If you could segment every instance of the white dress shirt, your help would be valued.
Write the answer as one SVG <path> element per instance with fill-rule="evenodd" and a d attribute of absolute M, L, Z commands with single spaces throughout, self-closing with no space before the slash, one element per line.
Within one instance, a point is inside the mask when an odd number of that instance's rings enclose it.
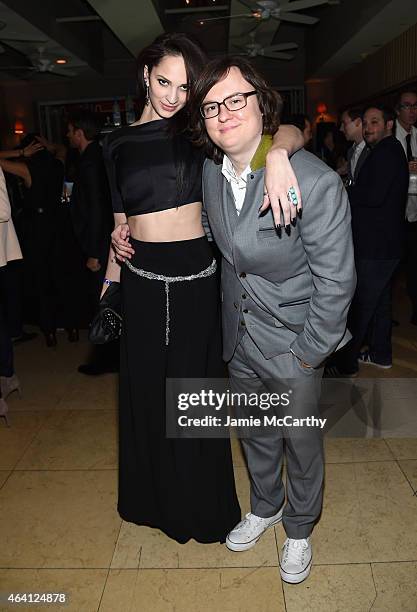
<path fill-rule="evenodd" d="M 417 222 L 417 195 L 409 195 L 407 201 L 406 213 L 406 217 L 409 222 Z M 399 140 L 403 147 L 406 155 L 407 155 L 407 150 L 406 137 L 408 133 L 401 125 L 398 120 L 396 123 L 396 138 Z M 412 125 L 411 132 L 411 139 L 410 141 L 412 154 L 417 160 L 417 129 Z"/>
<path fill-rule="evenodd" d="M 352 157 L 350 162 L 351 166 L 351 173 L 352 179 L 355 175 L 355 172 L 358 160 L 366 144 L 364 140 L 363 140 L 358 144 L 354 143 L 353 148 L 354 146 Z"/>
<path fill-rule="evenodd" d="M 235 202 L 236 211 L 239 216 L 245 199 L 247 184 L 247 177 L 251 172 L 250 164 L 244 169 L 240 176 L 237 175 L 232 163 L 228 157 L 224 154 L 222 169 L 222 174 L 231 185 L 232 190 Z"/>

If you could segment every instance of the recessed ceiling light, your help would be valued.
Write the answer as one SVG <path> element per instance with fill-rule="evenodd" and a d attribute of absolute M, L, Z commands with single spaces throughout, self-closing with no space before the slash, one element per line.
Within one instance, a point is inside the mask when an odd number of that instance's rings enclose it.
<path fill-rule="evenodd" d="M 58 64 L 66 64 L 67 62 L 68 61 L 64 58 L 59 58 L 55 60 L 55 63 Z"/>

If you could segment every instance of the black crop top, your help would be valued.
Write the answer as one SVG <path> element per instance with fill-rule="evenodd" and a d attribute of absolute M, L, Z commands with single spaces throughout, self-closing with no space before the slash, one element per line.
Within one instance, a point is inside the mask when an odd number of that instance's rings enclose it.
<path fill-rule="evenodd" d="M 204 155 L 202 151 L 194 148 L 184 135 L 173 136 L 167 131 L 168 121 L 162 119 L 134 126 L 129 126 L 118 129 L 107 136 L 103 144 L 103 152 L 112 195 L 113 210 L 130 216 L 143 214 L 165 210 L 202 200 L 202 170 Z M 182 161 L 185 172 L 183 184 L 179 185 L 178 175 L 179 161 Z"/>

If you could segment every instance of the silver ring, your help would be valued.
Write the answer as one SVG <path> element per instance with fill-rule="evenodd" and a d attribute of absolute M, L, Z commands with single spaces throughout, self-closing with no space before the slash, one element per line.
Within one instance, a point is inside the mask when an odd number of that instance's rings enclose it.
<path fill-rule="evenodd" d="M 291 186 L 288 191 L 287 196 L 288 201 L 294 205 L 294 206 L 298 206 L 298 198 L 294 187 L 292 186 Z"/>

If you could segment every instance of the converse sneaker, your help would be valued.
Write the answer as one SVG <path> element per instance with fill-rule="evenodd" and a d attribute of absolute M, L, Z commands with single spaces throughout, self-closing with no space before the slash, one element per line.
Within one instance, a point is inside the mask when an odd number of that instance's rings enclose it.
<path fill-rule="evenodd" d="M 280 562 L 280 572 L 282 579 L 286 582 L 293 584 L 299 583 L 306 579 L 310 573 L 312 561 L 312 549 L 309 537 L 304 539 L 297 539 L 287 538 L 282 548 L 282 556 Z"/>
<path fill-rule="evenodd" d="M 363 364 L 372 365 L 381 369 L 388 369 L 392 368 L 392 363 L 390 364 L 382 364 L 377 362 L 373 360 L 368 350 L 363 352 L 361 352 L 358 358 L 358 361 Z"/>
<path fill-rule="evenodd" d="M 276 514 L 271 517 L 265 518 L 259 517 L 251 513 L 247 513 L 244 519 L 238 523 L 234 529 L 226 536 L 226 544 L 227 548 L 233 551 L 244 551 L 254 547 L 262 534 L 269 528 L 282 520 L 283 506 Z"/>

